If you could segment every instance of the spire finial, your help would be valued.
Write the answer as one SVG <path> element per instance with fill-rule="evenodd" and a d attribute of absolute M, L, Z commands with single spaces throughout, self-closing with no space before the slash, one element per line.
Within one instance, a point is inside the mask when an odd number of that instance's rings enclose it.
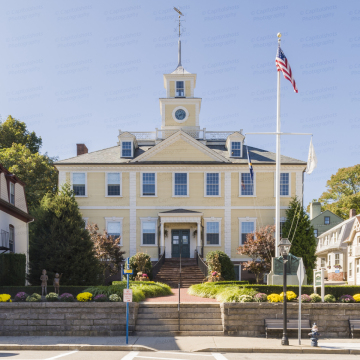
<path fill-rule="evenodd" d="M 174 9 L 179 15 L 178 18 L 179 25 L 178 26 L 178 34 L 179 38 L 178 43 L 178 67 L 180 67 L 182 66 L 181 61 L 181 39 L 180 41 L 181 33 L 181 16 L 184 16 L 182 12 L 178 9 L 175 6 Z"/>

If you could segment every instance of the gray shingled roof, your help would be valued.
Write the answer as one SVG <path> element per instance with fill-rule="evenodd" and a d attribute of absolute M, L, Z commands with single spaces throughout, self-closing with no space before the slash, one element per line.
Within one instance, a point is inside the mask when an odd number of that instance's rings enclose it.
<path fill-rule="evenodd" d="M 113 147 L 108 148 L 81 155 L 67 159 L 61 160 L 55 163 L 55 165 L 86 164 L 127 164 L 131 159 L 120 157 L 120 149 L 118 145 Z M 208 148 L 213 150 L 231 161 L 231 163 L 240 164 L 247 164 L 247 147 L 249 150 L 252 164 L 275 164 L 275 153 L 249 146 L 244 145 L 243 154 L 241 158 L 231 158 L 228 151 L 224 145 L 208 145 Z M 281 156 L 281 163 L 286 164 L 294 164 L 305 165 L 306 162 L 282 155 Z M 152 148 L 154 146 L 139 146 L 135 151 L 134 156 L 135 158 Z M 155 162 L 158 163 L 205 163 L 203 162 L 183 162 L 185 161 L 177 162 L 167 162 Z M 217 164 L 223 164 L 218 162 L 214 161 Z M 148 160 L 147 163 L 151 163 Z M 133 164 L 139 164 L 138 162 Z"/>

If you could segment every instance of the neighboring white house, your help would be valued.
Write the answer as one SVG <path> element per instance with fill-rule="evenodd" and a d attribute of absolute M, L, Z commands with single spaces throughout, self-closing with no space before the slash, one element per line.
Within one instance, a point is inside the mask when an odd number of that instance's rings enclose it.
<path fill-rule="evenodd" d="M 348 265 L 347 263 L 348 281 L 348 285 L 360 285 L 360 216 L 356 216 L 354 220 L 352 228 L 349 236 L 346 242 L 348 246 L 347 250 Z"/>
<path fill-rule="evenodd" d="M 26 255 L 26 264 L 28 269 L 29 236 L 28 223 L 34 220 L 32 216 L 29 215 L 27 205 L 24 186 L 26 185 L 18 179 L 14 174 L 12 174 L 0 164 L 0 254 L 5 252 L 22 253 Z"/>
<path fill-rule="evenodd" d="M 325 268 L 325 277 L 330 281 L 347 281 L 348 258 L 348 247 L 347 240 L 349 237 L 356 217 L 354 210 L 350 210 L 350 218 L 344 221 L 323 233 L 318 238 L 318 243 L 315 255 L 317 256 L 317 263 L 316 265 L 317 269 Z"/>

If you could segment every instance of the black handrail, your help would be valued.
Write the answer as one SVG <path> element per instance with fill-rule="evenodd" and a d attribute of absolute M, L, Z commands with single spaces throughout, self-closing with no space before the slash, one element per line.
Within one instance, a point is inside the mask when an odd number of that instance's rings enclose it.
<path fill-rule="evenodd" d="M 208 267 L 204 261 L 201 257 L 197 250 L 195 250 L 195 255 L 197 264 L 199 268 L 205 277 L 207 277 L 209 275 L 209 271 Z"/>
<path fill-rule="evenodd" d="M 153 279 L 154 279 L 160 270 L 165 261 L 165 246 L 161 254 L 159 259 L 155 265 L 154 265 L 152 269 L 152 273 Z"/>

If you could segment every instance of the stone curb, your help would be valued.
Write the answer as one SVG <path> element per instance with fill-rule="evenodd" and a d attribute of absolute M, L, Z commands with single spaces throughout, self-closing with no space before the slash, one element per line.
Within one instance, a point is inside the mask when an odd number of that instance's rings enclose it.
<path fill-rule="evenodd" d="M 30 350 L 37 351 L 41 350 L 50 351 L 65 351 L 69 350 L 90 351 L 150 351 L 154 352 L 158 350 L 146 346 L 138 345 L 74 345 L 69 344 L 59 345 L 27 345 L 10 344 L 6 345 L 0 345 L 0 351 L 3 350 Z"/>
<path fill-rule="evenodd" d="M 214 352 L 237 353 L 281 353 L 304 354 L 360 354 L 360 350 L 354 349 L 335 349 L 316 347 L 318 348 L 305 347 L 307 348 L 297 347 L 290 347 L 283 348 L 283 347 L 279 348 L 206 348 L 192 351 L 195 352 Z"/>

